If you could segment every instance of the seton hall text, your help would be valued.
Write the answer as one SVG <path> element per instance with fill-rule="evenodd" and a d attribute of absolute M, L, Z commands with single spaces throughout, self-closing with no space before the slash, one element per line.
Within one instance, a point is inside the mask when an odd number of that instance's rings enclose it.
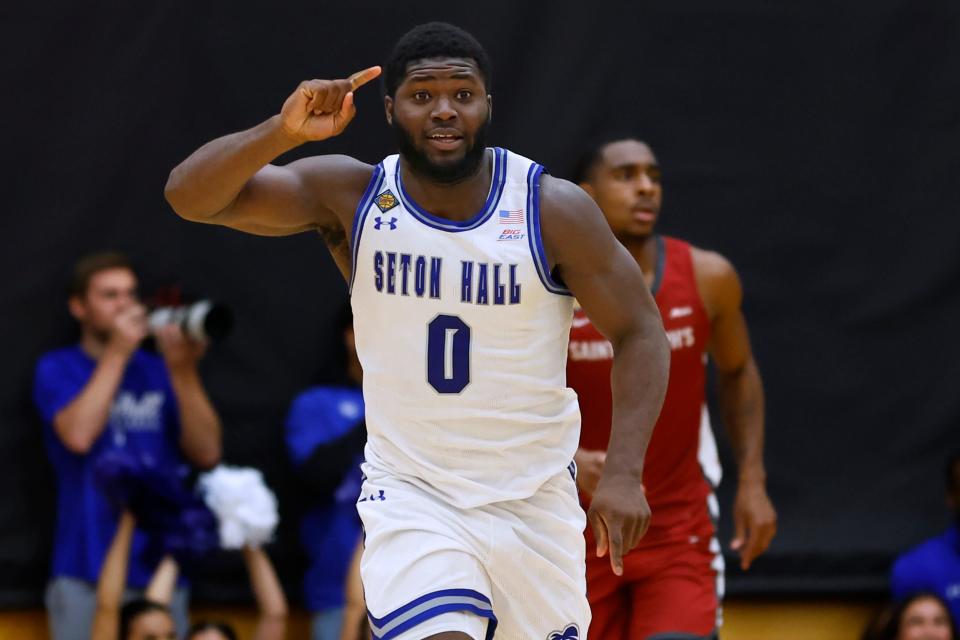
<path fill-rule="evenodd" d="M 394 295 L 422 297 L 440 299 L 442 290 L 441 283 L 443 258 L 392 252 L 378 251 L 374 252 L 374 286 L 378 292 Z M 489 263 L 461 260 L 460 265 L 460 302 L 487 305 L 519 304 L 521 300 L 521 286 L 517 279 L 517 264 Z"/>

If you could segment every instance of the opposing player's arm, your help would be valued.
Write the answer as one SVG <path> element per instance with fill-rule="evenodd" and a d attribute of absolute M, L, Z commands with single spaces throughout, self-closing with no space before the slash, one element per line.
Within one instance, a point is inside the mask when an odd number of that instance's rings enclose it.
<path fill-rule="evenodd" d="M 165 190 L 166 199 L 180 216 L 192 221 L 223 225 L 262 235 L 285 235 L 313 229 L 346 228 L 350 221 L 350 203 L 356 204 L 372 172 L 371 166 L 343 156 L 323 156 L 306 159 L 281 167 L 269 164 L 280 155 L 307 141 L 318 141 L 340 134 L 354 117 L 353 91 L 379 75 L 380 67 L 372 67 L 343 80 L 312 80 L 301 83 L 285 101 L 281 113 L 250 129 L 218 138 L 202 146 L 171 172 Z"/>
<path fill-rule="evenodd" d="M 766 476 L 763 458 L 764 434 L 764 395 L 761 377 L 752 353 L 746 322 L 742 310 L 742 285 L 734 268 L 725 258 L 717 253 L 694 249 L 694 261 L 698 288 L 711 321 L 711 340 L 708 348 L 717 370 L 718 394 L 721 413 L 736 457 L 738 469 L 738 489 L 734 507 L 735 533 L 732 548 L 741 552 L 741 567 L 747 569 L 755 558 L 766 550 L 776 532 L 776 514 L 766 492 Z"/>
<path fill-rule="evenodd" d="M 592 501 L 589 516 L 598 538 L 598 554 L 603 555 L 609 547 L 615 573 L 622 573 L 622 554 L 637 545 L 649 525 L 650 511 L 640 487 L 645 452 L 664 398 L 669 365 L 669 349 L 658 310 L 636 262 L 612 234 L 600 210 L 591 198 L 578 187 L 564 180 L 543 176 L 541 186 L 543 239 L 553 271 L 575 295 L 594 324 L 613 345 L 614 354 L 611 384 L 613 403 L 612 431 L 603 472 Z"/>

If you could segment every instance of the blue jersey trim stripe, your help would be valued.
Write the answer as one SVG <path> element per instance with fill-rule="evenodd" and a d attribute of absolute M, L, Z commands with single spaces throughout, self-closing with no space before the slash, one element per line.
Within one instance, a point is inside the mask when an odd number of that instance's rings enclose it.
<path fill-rule="evenodd" d="M 528 241 L 536 269 L 539 277 L 544 286 L 549 292 L 561 295 L 572 295 L 569 289 L 554 280 L 551 275 L 548 262 L 542 240 L 540 224 L 539 180 L 544 170 L 543 166 L 533 162 L 528 171 L 527 181 Z"/>
<path fill-rule="evenodd" d="M 478 213 L 467 220 L 461 221 L 455 221 L 433 215 L 419 206 L 407 193 L 403 185 L 400 170 L 400 162 L 399 157 L 397 160 L 394 179 L 397 186 L 398 196 L 404 206 L 415 219 L 432 228 L 450 232 L 462 232 L 478 228 L 490 218 L 496 208 L 502 194 L 506 180 L 507 152 L 500 148 L 493 148 L 494 156 L 494 170 L 489 194 L 483 207 Z"/>
<path fill-rule="evenodd" d="M 378 192 L 384 180 L 385 172 L 382 164 L 378 164 L 375 168 L 365 191 L 356 209 L 353 221 L 352 238 L 352 246 L 351 271 L 349 287 L 351 293 L 357 269 L 357 260 L 360 241 L 365 220 L 373 199 Z"/>
<path fill-rule="evenodd" d="M 466 611 L 489 619 L 486 640 L 492 640 L 497 625 L 497 621 L 489 599 L 479 592 L 468 589 L 446 589 L 426 594 L 402 606 L 381 618 L 377 618 L 368 612 L 372 632 L 375 640 L 389 640 L 430 619 L 444 613 L 460 611 Z"/>

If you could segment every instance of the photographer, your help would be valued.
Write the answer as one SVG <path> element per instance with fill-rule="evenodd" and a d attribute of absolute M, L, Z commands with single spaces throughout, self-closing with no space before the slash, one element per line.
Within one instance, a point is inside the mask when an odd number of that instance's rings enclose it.
<path fill-rule="evenodd" d="M 58 491 L 57 519 L 51 577 L 45 597 L 53 640 L 78 640 L 88 636 L 95 607 L 95 587 L 99 572 L 121 516 L 94 481 L 93 466 L 100 455 L 118 449 L 149 458 L 176 474 L 185 464 L 207 469 L 219 463 L 221 448 L 221 423 L 200 381 L 197 366 L 205 345 L 185 338 L 179 327 L 163 326 L 154 333 L 162 358 L 138 348 L 148 333 L 146 311 L 137 299 L 137 278 L 127 257 L 116 253 L 99 253 L 82 258 L 75 266 L 68 299 L 69 311 L 81 327 L 79 344 L 45 354 L 37 364 L 33 397 L 45 424 L 43 440 L 56 475 Z M 157 560 L 144 557 L 148 541 L 140 531 L 134 535 L 126 585 L 136 591 L 145 588 Z M 179 588 L 171 607 L 180 627 L 186 623 L 186 589 Z"/>

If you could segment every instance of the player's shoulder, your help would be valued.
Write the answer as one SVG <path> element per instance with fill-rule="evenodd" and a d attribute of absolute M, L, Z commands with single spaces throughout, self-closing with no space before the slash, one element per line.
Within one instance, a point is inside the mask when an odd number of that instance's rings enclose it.
<path fill-rule="evenodd" d="M 690 249 L 690 253 L 694 268 L 698 274 L 702 272 L 704 276 L 714 278 L 720 278 L 736 276 L 736 271 L 731 261 L 719 252 L 694 245 L 691 243 L 687 243 Z"/>
<path fill-rule="evenodd" d="M 739 277 L 735 268 L 731 261 L 719 252 L 707 249 L 688 243 L 694 271 L 698 280 L 713 286 L 728 286 L 739 282 Z"/>
<path fill-rule="evenodd" d="M 742 297 L 742 285 L 738 274 L 731 261 L 717 251 L 710 250 L 689 244 L 690 255 L 698 290 L 708 309 L 719 310 L 730 306 L 739 307 Z"/>
<path fill-rule="evenodd" d="M 568 180 L 544 173 L 540 179 L 541 204 L 554 206 L 561 205 L 595 204 L 591 197 L 578 185 Z"/>
<path fill-rule="evenodd" d="M 580 232 L 598 223 L 607 224 L 594 200 L 582 188 L 570 181 L 543 173 L 540 180 L 539 190 L 540 194 L 539 198 L 541 215 L 544 221 L 544 229 L 562 229 L 571 232 Z"/>
<path fill-rule="evenodd" d="M 290 163 L 286 167 L 295 174 L 306 194 L 335 212 L 345 228 L 352 217 L 356 207 L 374 176 L 375 167 L 350 156 L 333 154 L 307 157 Z"/>
<path fill-rule="evenodd" d="M 287 167 L 294 171 L 305 181 L 325 184 L 335 183 L 347 188 L 365 188 L 373 174 L 375 167 L 350 156 L 338 154 L 329 154 L 308 157 L 291 162 Z"/>

